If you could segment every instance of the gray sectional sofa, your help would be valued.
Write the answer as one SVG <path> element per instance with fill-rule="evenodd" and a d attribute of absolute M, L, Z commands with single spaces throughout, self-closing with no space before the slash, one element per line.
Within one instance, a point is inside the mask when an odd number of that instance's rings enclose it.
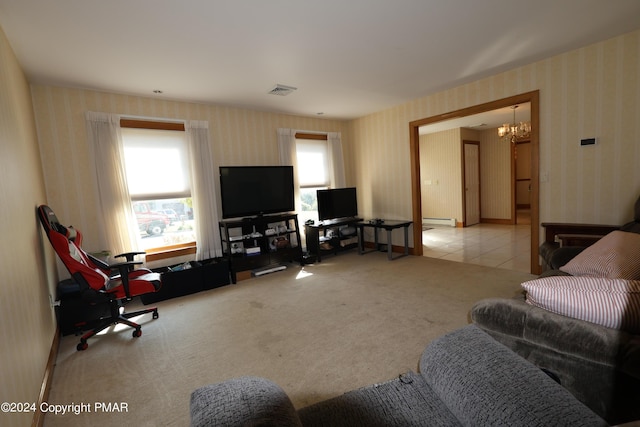
<path fill-rule="evenodd" d="M 191 426 L 200 426 L 400 426 L 601 426 L 607 423 L 541 370 L 517 355 L 473 324 L 434 340 L 426 349 L 419 362 L 419 373 L 408 372 L 393 380 L 351 391 L 331 399 L 297 410 L 280 387 L 267 379 L 254 377 L 243 377 L 201 387 L 191 394 Z"/>
<path fill-rule="evenodd" d="M 512 299 L 488 299 L 477 302 L 471 310 L 471 320 L 494 338 L 530 362 L 552 375 L 578 399 L 611 424 L 617 424 L 640 420 L 640 337 L 637 328 L 608 327 L 568 315 L 563 315 L 525 303 L 524 291 L 521 297 Z M 595 259 L 593 255 L 584 256 L 613 236 L 625 234 L 624 240 L 638 241 L 636 236 L 640 231 L 640 196 L 634 204 L 634 219 L 623 226 L 577 224 L 545 223 L 545 240 L 538 250 L 545 270 L 540 280 L 571 276 L 567 271 L 574 271 L 577 267 L 567 268 L 572 262 L 582 257 L 585 271 L 577 277 L 587 280 L 604 280 L 620 278 L 638 281 L 638 245 L 600 248 L 594 251 L 600 258 Z M 616 299 L 601 298 L 591 289 L 591 303 L 582 305 L 598 305 L 611 308 L 616 306 Z M 640 308 L 636 302 L 635 309 L 628 307 L 625 320 L 635 319 Z M 637 290 L 634 298 L 629 297 L 628 301 L 638 301 Z"/>
<path fill-rule="evenodd" d="M 640 336 L 577 319 L 564 316 L 527 304 L 524 297 L 509 299 L 495 298 L 482 300 L 476 303 L 471 311 L 472 321 L 495 339 L 539 368 L 543 369 L 551 375 L 578 399 L 611 424 L 619 424 L 640 419 Z"/>

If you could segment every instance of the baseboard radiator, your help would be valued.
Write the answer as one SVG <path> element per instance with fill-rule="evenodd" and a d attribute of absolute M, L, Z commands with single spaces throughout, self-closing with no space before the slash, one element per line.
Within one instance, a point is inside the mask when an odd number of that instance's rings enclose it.
<path fill-rule="evenodd" d="M 422 220 L 422 224 L 425 225 L 446 225 L 454 227 L 456 226 L 456 222 L 455 218 L 423 218 Z"/>

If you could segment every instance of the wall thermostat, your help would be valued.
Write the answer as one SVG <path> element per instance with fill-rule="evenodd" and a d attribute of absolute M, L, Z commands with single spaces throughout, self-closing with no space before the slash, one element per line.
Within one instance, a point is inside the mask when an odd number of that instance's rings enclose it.
<path fill-rule="evenodd" d="M 591 145 L 595 145 L 597 141 L 596 138 L 584 138 L 586 139 L 581 139 L 580 144 L 582 146 Z"/>

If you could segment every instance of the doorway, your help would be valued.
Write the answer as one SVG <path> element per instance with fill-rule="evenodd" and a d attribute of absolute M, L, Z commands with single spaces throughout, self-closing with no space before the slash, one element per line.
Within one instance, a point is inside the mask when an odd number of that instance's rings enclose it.
<path fill-rule="evenodd" d="M 531 126 L 529 162 L 530 166 L 530 190 L 529 194 L 531 242 L 530 259 L 530 273 L 539 274 L 540 269 L 537 252 L 537 248 L 539 244 L 539 190 L 538 186 L 539 166 L 539 143 L 538 139 L 539 119 L 539 91 L 534 91 L 451 112 L 414 121 L 410 123 L 410 144 L 411 166 L 412 198 L 412 213 L 414 224 L 422 224 L 422 217 L 420 159 L 419 128 L 426 125 L 456 118 L 464 117 L 528 102 L 531 104 Z M 421 227 L 413 227 L 414 254 L 422 256 L 423 252 Z M 513 205 L 515 211 L 515 199 Z"/>

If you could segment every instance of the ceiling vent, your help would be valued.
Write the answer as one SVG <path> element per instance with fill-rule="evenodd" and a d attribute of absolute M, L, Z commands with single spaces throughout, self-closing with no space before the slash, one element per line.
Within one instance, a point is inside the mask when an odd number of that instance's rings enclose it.
<path fill-rule="evenodd" d="M 279 84 L 275 84 L 277 85 L 267 93 L 269 94 L 282 96 L 286 96 L 298 89 L 297 88 L 289 86 Z"/>

